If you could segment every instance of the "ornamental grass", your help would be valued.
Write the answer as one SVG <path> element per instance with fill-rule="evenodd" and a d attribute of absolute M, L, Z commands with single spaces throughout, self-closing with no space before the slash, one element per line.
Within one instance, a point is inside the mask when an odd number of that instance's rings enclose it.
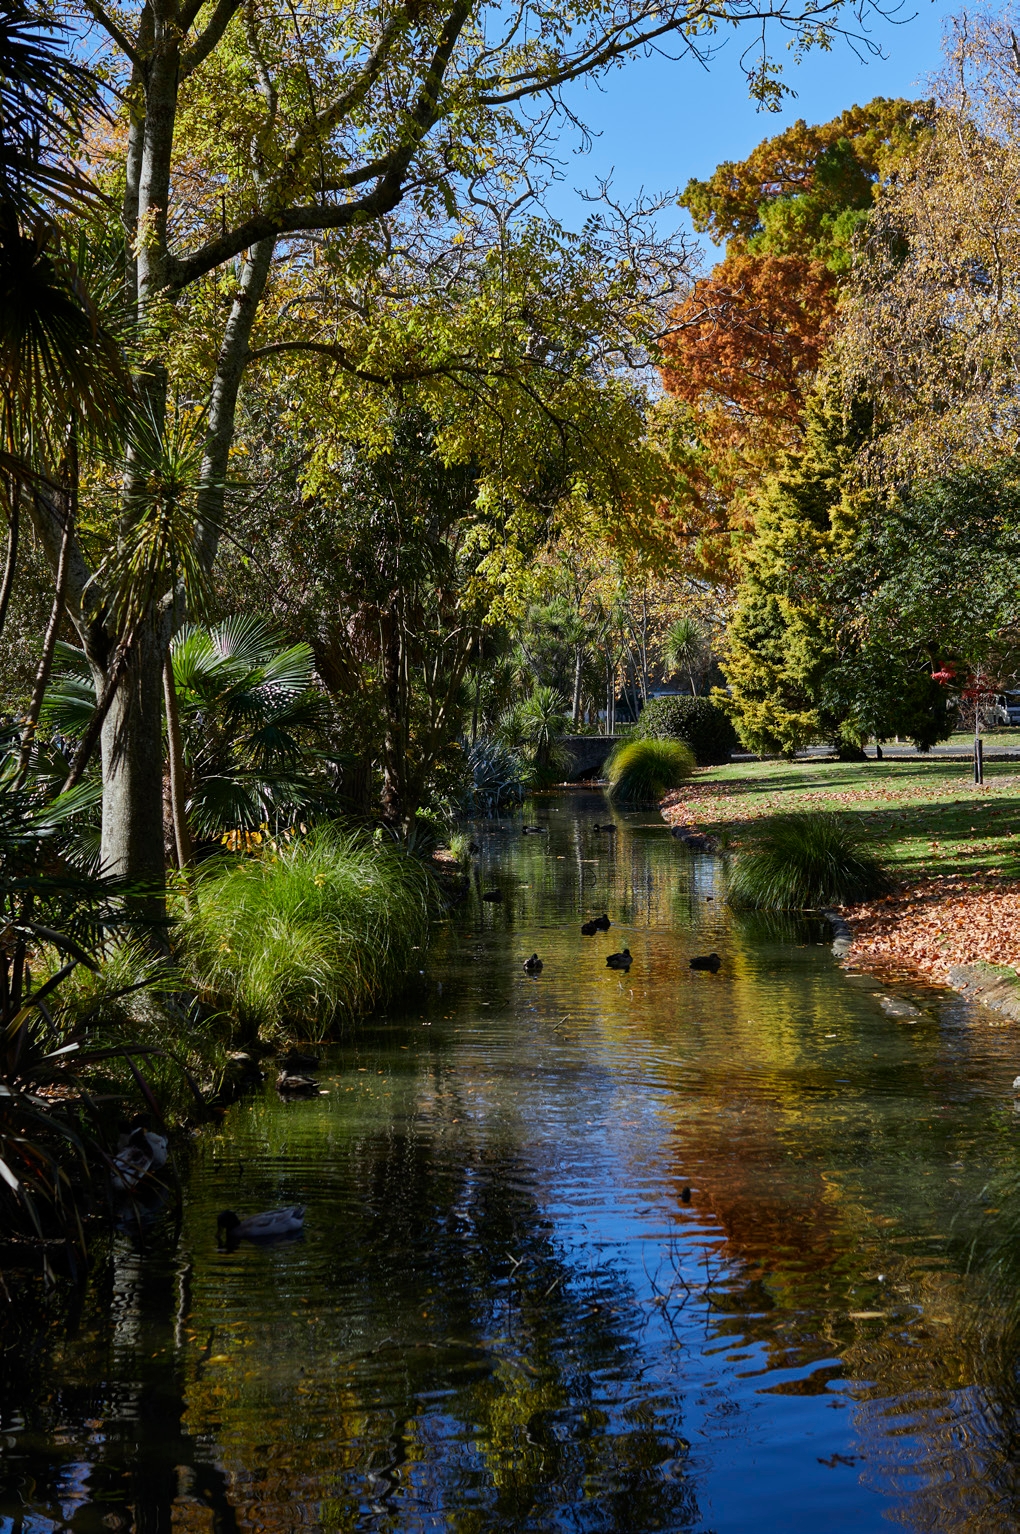
<path fill-rule="evenodd" d="M 653 804 L 658 802 L 667 791 L 678 787 L 692 775 L 695 767 L 695 756 L 686 744 L 677 740 L 629 739 L 616 746 L 606 764 L 607 796 L 611 801 L 623 804 Z"/>
<path fill-rule="evenodd" d="M 246 1030 L 270 1039 L 297 1031 L 307 1038 L 322 1038 L 346 1026 L 398 992 L 421 966 L 428 939 L 434 885 L 426 869 L 414 858 L 361 832 L 320 827 L 305 837 L 241 860 L 217 859 L 203 869 L 179 918 L 185 953 L 204 1000 L 236 1017 Z"/>
<path fill-rule="evenodd" d="M 734 905 L 750 909 L 771 910 L 817 909 L 854 903 L 881 894 L 891 886 L 888 874 L 867 844 L 859 829 L 848 819 L 832 812 L 779 815 L 765 823 L 752 849 L 740 854 L 730 877 L 729 900 Z"/>

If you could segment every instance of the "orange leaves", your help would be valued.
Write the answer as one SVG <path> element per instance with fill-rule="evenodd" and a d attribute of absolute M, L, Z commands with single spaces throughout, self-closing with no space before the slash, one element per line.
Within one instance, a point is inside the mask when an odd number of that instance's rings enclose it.
<path fill-rule="evenodd" d="M 1020 883 L 988 877 L 943 876 L 929 879 L 896 896 L 874 903 L 851 908 L 846 912 L 855 934 L 851 964 L 862 967 L 877 964 L 907 965 L 944 982 L 953 966 L 982 962 L 1020 968 Z"/>
<path fill-rule="evenodd" d="M 836 280 L 822 263 L 797 256 L 740 256 L 729 257 L 695 285 L 693 292 L 673 313 L 674 332 L 666 346 L 668 360 L 661 373 L 667 390 L 690 404 L 723 404 L 748 426 L 752 420 L 786 430 L 799 424 L 805 382 L 818 366 L 826 335 L 835 311 Z"/>

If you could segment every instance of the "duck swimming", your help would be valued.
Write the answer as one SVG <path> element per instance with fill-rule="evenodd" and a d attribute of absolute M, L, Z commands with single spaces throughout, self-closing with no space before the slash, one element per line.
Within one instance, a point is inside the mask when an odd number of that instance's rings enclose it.
<path fill-rule="evenodd" d="M 608 931 L 612 925 L 608 914 L 604 913 L 593 919 L 593 924 L 598 931 Z"/>
<path fill-rule="evenodd" d="M 524 971 L 529 974 L 537 974 L 541 972 L 543 968 L 543 962 L 535 952 L 524 962 L 523 967 Z"/>
<path fill-rule="evenodd" d="M 531 834 L 544 834 L 546 828 L 535 825 L 523 826 L 522 834 L 526 835 Z"/>
<path fill-rule="evenodd" d="M 483 892 L 481 899 L 485 902 L 494 903 L 500 903 L 503 899 L 503 895 L 502 891 L 498 889 Z"/>
<path fill-rule="evenodd" d="M 581 929 L 581 934 L 590 937 L 594 936 L 600 929 L 596 921 L 591 920 L 582 924 Z"/>
<path fill-rule="evenodd" d="M 594 823 L 593 827 L 593 831 L 597 833 L 616 834 L 618 827 L 614 824 L 604 824 Z"/>
<path fill-rule="evenodd" d="M 714 974 L 720 969 L 722 961 L 717 953 L 713 952 L 706 956 L 699 956 L 692 958 L 689 962 L 689 967 L 693 970 L 708 971 Z"/>
<path fill-rule="evenodd" d="M 277 1090 L 282 1096 L 295 1097 L 299 1096 L 308 1097 L 319 1095 L 319 1084 L 313 1077 L 292 1073 L 285 1068 L 278 1076 L 276 1083 Z"/>
<path fill-rule="evenodd" d="M 241 1218 L 233 1210 L 222 1211 L 217 1217 L 217 1233 L 231 1243 L 244 1239 L 257 1241 L 275 1239 L 300 1233 L 303 1229 L 305 1206 L 289 1206 Z"/>
<path fill-rule="evenodd" d="M 628 970 L 634 960 L 628 947 L 620 952 L 612 954 L 606 960 L 607 966 L 616 969 Z"/>

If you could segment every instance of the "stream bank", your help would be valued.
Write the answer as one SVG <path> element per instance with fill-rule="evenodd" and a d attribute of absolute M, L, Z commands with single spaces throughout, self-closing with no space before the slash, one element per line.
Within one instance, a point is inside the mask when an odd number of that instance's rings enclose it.
<path fill-rule="evenodd" d="M 918 987 L 910 1016 L 890 1016 L 875 981 L 834 964 L 824 922 L 742 916 L 727 908 L 722 861 L 681 847 L 656 814 L 613 814 L 610 834 L 602 796 L 567 792 L 536 797 L 525 820 L 474 829 L 481 847 L 467 900 L 444 923 L 416 994 L 322 1052 L 321 1097 L 286 1103 L 269 1083 L 196 1137 L 179 1220 L 115 1238 L 110 1262 L 69 1309 L 28 1289 L 2 1319 L 0 1527 L 101 1529 L 550 1530 L 788 1534 L 878 1534 L 892 1519 L 917 1530 L 1020 1530 L 1020 1472 L 1014 1461 L 1017 1250 L 1013 1235 L 1016 1124 L 1010 1094 L 1020 1033 L 1008 1018 L 991 1030 L 951 991 Z M 217 1247 L 216 1215 L 304 1203 L 305 1236 L 270 1247 Z M 606 955 L 626 945 L 635 958 L 629 973 L 607 968 Z M 585 938 L 580 924 L 606 910 L 611 930 Z M 716 951 L 719 973 L 691 971 L 690 958 Z M 537 950 L 544 970 L 526 975 L 522 962 Z"/>

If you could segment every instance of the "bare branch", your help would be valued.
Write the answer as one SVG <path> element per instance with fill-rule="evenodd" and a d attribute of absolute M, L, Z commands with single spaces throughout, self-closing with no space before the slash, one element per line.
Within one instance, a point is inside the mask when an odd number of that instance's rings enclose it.
<path fill-rule="evenodd" d="M 136 47 L 105 8 L 94 0 L 83 0 L 87 10 L 136 69 L 143 70 L 143 61 Z"/>

